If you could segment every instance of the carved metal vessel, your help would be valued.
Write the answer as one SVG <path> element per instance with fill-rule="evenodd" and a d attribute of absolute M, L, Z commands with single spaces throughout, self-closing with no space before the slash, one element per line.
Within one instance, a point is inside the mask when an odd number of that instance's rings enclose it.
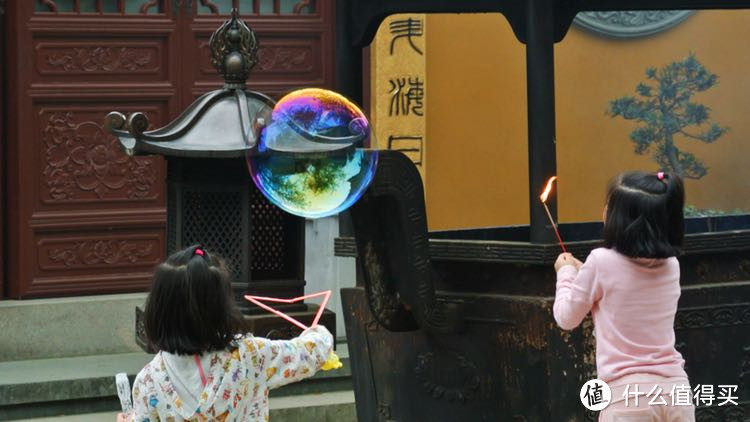
<path fill-rule="evenodd" d="M 560 251 L 556 244 L 530 244 L 528 226 L 427 233 L 421 179 L 414 165 L 400 153 L 383 150 L 374 183 L 360 201 L 351 208 L 355 238 L 339 238 L 335 244 L 338 256 L 356 256 L 362 271 L 358 287 L 341 291 L 360 421 L 466 420 L 477 421 L 596 421 L 594 413 L 586 413 L 577 397 L 584 382 L 595 377 L 595 345 L 590 318 L 577 330 L 565 333 L 555 325 L 552 314 L 555 280 L 552 264 Z M 687 219 L 685 254 L 680 257 L 682 292 L 675 324 L 677 347 L 687 361 L 686 369 L 693 384 L 739 386 L 739 406 L 697 408 L 698 420 L 740 421 L 750 413 L 750 281 L 750 216 Z M 599 243 L 600 223 L 561 224 L 560 228 L 570 252 L 584 259 Z"/>
<path fill-rule="evenodd" d="M 555 174 L 554 43 L 562 40 L 576 15 L 583 10 L 596 12 L 750 7 L 750 0 L 689 1 L 685 0 L 632 1 L 602 0 L 598 2 L 537 0 L 510 2 L 495 0 L 450 1 L 352 0 L 341 5 L 341 16 L 348 16 L 340 31 L 349 36 L 339 44 L 351 46 L 355 59 L 361 47 L 369 43 L 384 16 L 397 13 L 499 12 L 506 16 L 518 39 L 525 44 L 527 63 L 530 226 L 428 233 L 422 184 L 414 165 L 402 154 L 383 150 L 372 186 L 351 210 L 352 230 L 336 240 L 336 255 L 356 257 L 359 269 L 357 287 L 343 290 L 342 295 L 359 421 L 483 421 L 544 422 L 597 420 L 595 414 L 586 412 L 579 399 L 580 387 L 595 374 L 595 342 L 590 319 L 570 333 L 556 327 L 552 314 L 555 284 L 553 263 L 559 251 L 537 198 L 545 179 Z M 750 280 L 750 215 L 687 219 L 685 254 L 680 257 L 682 293 L 675 322 L 678 349 L 687 360 L 687 372 L 693 385 L 737 385 L 738 406 L 698 406 L 696 421 L 746 421 L 750 413 Z M 601 223 L 562 224 L 560 228 L 569 251 L 583 260 L 600 242 Z M 353 59 L 351 74 L 357 74 L 359 62 Z"/>

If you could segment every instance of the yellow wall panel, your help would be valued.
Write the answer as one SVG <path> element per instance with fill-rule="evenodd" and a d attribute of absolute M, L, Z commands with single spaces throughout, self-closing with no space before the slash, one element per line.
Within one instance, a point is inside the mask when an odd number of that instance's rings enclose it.
<path fill-rule="evenodd" d="M 750 153 L 750 94 L 750 52 L 746 49 L 750 35 L 750 11 L 700 11 L 672 29 L 650 36 L 633 39 L 619 39 L 598 35 L 573 27 L 555 50 L 556 78 L 557 142 L 560 220 L 565 222 L 600 220 L 606 182 L 620 171 L 631 169 L 659 170 L 650 155 L 636 156 L 628 134 L 637 126 L 635 122 L 605 115 L 610 100 L 627 95 L 635 95 L 635 85 L 645 80 L 644 70 L 649 66 L 658 67 L 683 59 L 692 51 L 705 67 L 719 77 L 718 85 L 694 97 L 694 101 L 711 107 L 711 120 L 731 129 L 713 145 L 678 139 L 678 146 L 696 154 L 710 169 L 703 179 L 686 181 L 688 204 L 701 208 L 750 210 L 750 167 L 745 163 Z M 429 15 L 425 18 L 430 31 L 426 49 L 426 68 L 429 79 L 429 119 L 426 130 L 429 146 L 427 153 L 427 200 L 429 225 L 431 230 L 492 226 L 528 223 L 528 185 L 525 62 L 525 47 L 517 41 L 504 17 L 498 14 Z"/>

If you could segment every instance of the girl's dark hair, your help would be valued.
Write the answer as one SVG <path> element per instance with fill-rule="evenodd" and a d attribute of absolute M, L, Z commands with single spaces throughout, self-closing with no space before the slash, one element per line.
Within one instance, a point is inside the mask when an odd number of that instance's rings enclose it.
<path fill-rule="evenodd" d="M 221 259 L 214 256 L 200 246 L 192 246 L 172 255 L 155 269 L 150 293 L 145 306 L 145 330 L 148 340 L 155 349 L 177 354 L 196 354 L 209 351 L 226 349 L 236 334 L 240 332 L 242 318 L 234 303 L 228 273 Z"/>
<path fill-rule="evenodd" d="M 603 231 L 604 245 L 630 257 L 662 258 L 680 255 L 684 234 L 684 189 L 682 180 L 677 174 L 666 173 L 660 178 L 658 173 L 651 173 L 640 171 L 632 171 L 620 174 L 611 181 L 608 188 L 606 218 Z"/>

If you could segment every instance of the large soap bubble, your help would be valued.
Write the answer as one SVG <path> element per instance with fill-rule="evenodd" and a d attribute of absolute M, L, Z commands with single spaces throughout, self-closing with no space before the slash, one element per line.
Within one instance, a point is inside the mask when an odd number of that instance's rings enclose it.
<path fill-rule="evenodd" d="M 349 100 L 337 93 L 322 89 L 310 88 L 292 92 L 281 99 L 273 108 L 256 117 L 253 127 L 255 146 L 248 150 L 248 165 L 253 181 L 260 191 L 273 203 L 289 213 L 306 218 L 318 218 L 336 214 L 346 209 L 359 199 L 372 180 L 377 162 L 377 155 L 369 123 L 361 110 Z"/>

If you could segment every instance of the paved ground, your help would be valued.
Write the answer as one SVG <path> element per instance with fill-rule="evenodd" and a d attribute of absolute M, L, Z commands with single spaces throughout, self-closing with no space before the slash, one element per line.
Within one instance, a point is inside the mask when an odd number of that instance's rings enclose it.
<path fill-rule="evenodd" d="M 353 391 L 341 391 L 319 394 L 312 394 L 272 398 L 270 400 L 271 411 L 280 411 L 279 416 L 284 419 L 283 414 L 288 412 L 295 408 L 306 407 L 319 406 L 324 403 L 326 405 L 332 405 L 350 403 L 354 403 L 354 395 Z M 91 414 L 28 419 L 22 419 L 26 422 L 99 422 L 114 421 L 118 412 L 104 412 Z M 351 420 L 349 416 L 343 420 Z"/>
<path fill-rule="evenodd" d="M 22 421 L 31 422 L 88 422 L 111 421 L 115 421 L 117 413 L 115 412 L 106 412 L 104 413 L 99 413 L 83 415 L 66 416 L 45 418 L 25 419 Z"/>

